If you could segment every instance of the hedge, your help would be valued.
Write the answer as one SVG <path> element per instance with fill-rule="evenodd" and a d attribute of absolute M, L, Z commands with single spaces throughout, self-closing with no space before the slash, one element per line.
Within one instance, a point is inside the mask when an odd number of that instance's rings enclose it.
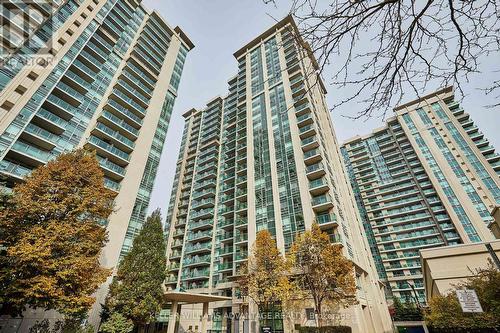
<path fill-rule="evenodd" d="M 324 326 L 320 328 L 316 327 L 300 327 L 299 330 L 300 333 L 352 333 L 352 328 L 348 326 Z"/>
<path fill-rule="evenodd" d="M 438 328 L 428 327 L 429 332 L 432 333 L 496 333 L 500 332 L 498 329 L 494 328 L 442 328 Z"/>

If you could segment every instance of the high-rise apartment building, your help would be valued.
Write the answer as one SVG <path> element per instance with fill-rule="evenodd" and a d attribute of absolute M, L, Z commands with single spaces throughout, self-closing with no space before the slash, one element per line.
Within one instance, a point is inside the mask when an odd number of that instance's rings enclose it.
<path fill-rule="evenodd" d="M 29 40 L 31 35 L 38 29 L 43 22 L 50 18 L 53 14 L 64 2 L 60 0 L 56 1 L 39 1 L 11 0 L 11 1 L 1 1 L 2 6 L 0 10 L 0 42 L 1 48 L 0 55 L 0 59 L 5 58 L 15 53 L 23 44 Z M 32 40 L 34 46 L 36 42 Z"/>
<path fill-rule="evenodd" d="M 186 55 L 193 45 L 179 27 L 172 28 L 155 12 L 148 12 L 139 1 L 110 0 L 23 1 L 2 1 L 2 64 L 0 71 L 0 171 L 8 187 L 20 181 L 35 168 L 54 158 L 62 152 L 79 147 L 86 147 L 95 151 L 105 175 L 105 185 L 116 193 L 115 202 L 116 209 L 107 222 L 109 241 L 103 253 L 102 264 L 107 267 L 115 267 L 121 255 L 130 249 L 134 235 L 138 232 L 145 217 Z M 33 16 L 39 24 L 29 25 Z M 27 29 L 24 34 L 18 31 L 21 27 Z"/>
<path fill-rule="evenodd" d="M 380 278 L 387 281 L 394 296 L 404 300 L 425 301 L 425 295 L 419 249 L 492 240 L 493 236 L 488 227 L 493 221 L 492 211 L 500 202 L 500 157 L 469 116 L 454 99 L 453 89 L 448 87 L 394 109 L 396 115 L 388 119 L 384 127 L 375 130 L 370 135 L 353 137 L 343 145 L 342 150 Z"/>
<path fill-rule="evenodd" d="M 238 64 L 238 74 L 229 80 L 229 95 L 212 99 L 204 109 L 192 109 L 185 113 L 185 125 L 168 214 L 167 223 L 169 234 L 167 255 L 169 275 L 166 281 L 166 288 L 228 296 L 233 300 L 215 302 L 210 308 L 214 315 L 211 329 L 239 331 L 244 325 L 243 321 L 232 320 L 224 315 L 238 312 L 243 301 L 233 280 L 248 257 L 258 231 L 268 229 L 276 239 L 277 245 L 283 253 L 288 250 L 298 233 L 310 228 L 314 220 L 330 235 L 332 243 L 342 244 L 345 255 L 355 262 L 359 304 L 346 311 L 346 323 L 354 328 L 354 332 L 391 332 L 390 320 L 384 297 L 369 250 L 337 142 L 324 96 L 326 91 L 317 73 L 317 64 L 308 47 L 302 40 L 291 17 L 287 17 L 257 37 L 234 54 Z M 273 328 L 278 329 L 288 324 L 277 318 Z M 182 314 L 198 308 L 183 306 Z M 255 322 L 250 324 L 250 332 L 256 332 Z"/>

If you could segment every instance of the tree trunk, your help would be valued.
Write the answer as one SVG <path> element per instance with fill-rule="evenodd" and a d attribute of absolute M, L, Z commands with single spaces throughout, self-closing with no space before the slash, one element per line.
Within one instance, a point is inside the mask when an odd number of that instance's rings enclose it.
<path fill-rule="evenodd" d="M 316 317 L 317 327 L 320 328 L 322 327 L 322 315 L 321 302 L 315 300 L 316 312 Z"/>

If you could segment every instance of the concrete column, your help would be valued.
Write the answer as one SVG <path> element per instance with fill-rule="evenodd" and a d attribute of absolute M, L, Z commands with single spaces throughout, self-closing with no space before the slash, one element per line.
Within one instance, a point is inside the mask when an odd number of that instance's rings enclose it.
<path fill-rule="evenodd" d="M 168 322 L 167 333 L 175 333 L 176 324 L 178 317 L 178 308 L 180 308 L 180 307 L 177 301 L 173 301 L 170 313 L 169 321 Z"/>
<path fill-rule="evenodd" d="M 203 303 L 202 321 L 201 326 L 201 333 L 207 333 L 207 328 L 208 314 L 209 304 L 210 303 L 207 302 Z M 169 331 L 168 333 L 170 333 Z"/>

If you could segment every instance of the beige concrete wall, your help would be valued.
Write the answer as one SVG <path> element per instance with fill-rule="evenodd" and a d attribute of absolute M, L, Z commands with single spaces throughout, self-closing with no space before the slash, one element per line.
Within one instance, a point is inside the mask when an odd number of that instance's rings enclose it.
<path fill-rule="evenodd" d="M 475 244 L 469 244 L 422 250 L 421 253 L 421 258 L 424 276 L 426 295 L 428 299 L 436 295 L 445 295 L 455 289 L 454 285 L 465 282 L 467 278 L 472 277 L 477 269 L 485 269 L 493 259 L 487 249 L 485 243 L 477 243 Z M 500 257 L 500 240 L 497 240 L 488 242 L 498 257 Z"/>

